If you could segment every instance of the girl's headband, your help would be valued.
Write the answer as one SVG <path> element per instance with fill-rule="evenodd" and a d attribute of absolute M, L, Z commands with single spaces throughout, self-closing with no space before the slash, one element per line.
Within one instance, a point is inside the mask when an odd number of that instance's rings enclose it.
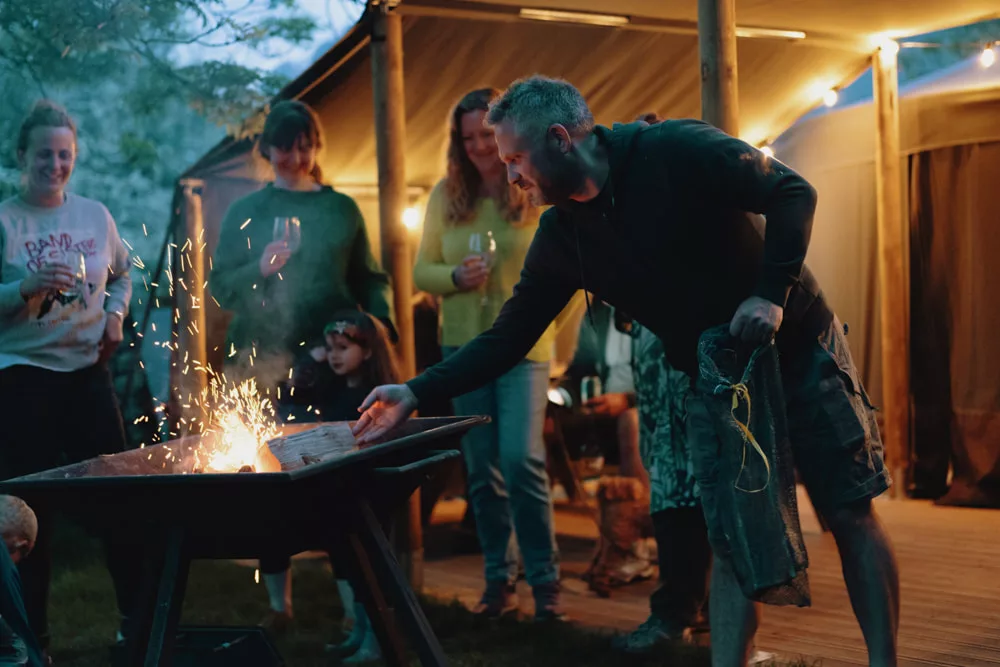
<path fill-rule="evenodd" d="M 359 342 L 363 341 L 363 337 L 358 326 L 352 322 L 342 320 L 331 323 L 327 326 L 324 333 L 327 335 L 342 335 L 355 342 Z"/>

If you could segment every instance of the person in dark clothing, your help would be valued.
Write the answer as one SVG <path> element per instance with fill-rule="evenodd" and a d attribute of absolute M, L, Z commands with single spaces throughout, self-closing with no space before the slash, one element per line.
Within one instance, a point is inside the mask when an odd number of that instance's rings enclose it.
<path fill-rule="evenodd" d="M 403 385 L 377 387 L 365 401 L 354 433 L 363 445 L 404 420 L 425 398 L 464 393 L 502 373 L 519 359 L 578 289 L 587 290 L 625 312 L 661 339 L 668 364 L 692 378 L 697 377 L 697 343 L 704 330 L 728 323 L 731 335 L 751 346 L 774 340 L 782 356 L 782 375 L 796 466 L 836 538 L 849 594 L 868 646 L 870 666 L 895 666 L 898 616 L 898 574 L 891 546 L 870 502 L 890 485 L 877 428 L 839 324 L 810 271 L 804 265 L 817 197 L 814 188 L 790 168 L 704 122 L 672 119 L 653 125 L 640 122 L 608 128 L 597 126 L 581 94 L 568 83 L 537 76 L 516 82 L 491 106 L 489 117 L 510 181 L 525 189 L 536 203 L 552 203 L 528 252 L 520 281 L 492 327 L 445 361 Z M 758 620 L 754 604 L 743 596 L 731 568 L 716 555 L 710 593 L 713 665 L 723 667 L 746 664 Z M 688 421 L 692 448 L 707 435 Z M 765 228 L 753 214 L 766 216 Z"/>
<path fill-rule="evenodd" d="M 21 582 L 15 565 L 30 553 L 36 541 L 38 530 L 37 518 L 32 510 L 22 499 L 0 494 L 0 535 L 4 539 L 0 552 L 0 665 L 26 665 L 38 667 L 49 663 L 30 625 L 22 597 Z"/>

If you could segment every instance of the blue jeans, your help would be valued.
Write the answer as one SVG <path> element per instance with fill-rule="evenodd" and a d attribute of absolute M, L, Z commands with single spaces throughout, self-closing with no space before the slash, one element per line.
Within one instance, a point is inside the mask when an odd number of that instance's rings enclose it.
<path fill-rule="evenodd" d="M 453 400 L 456 416 L 489 415 L 493 421 L 470 431 L 463 437 L 462 445 L 468 473 L 468 495 L 476 518 L 478 535 L 484 555 L 486 580 L 515 582 L 517 574 L 518 546 L 524 560 L 526 579 L 531 586 L 555 582 L 559 579 L 558 556 L 543 434 L 550 364 L 525 360 L 497 380 Z M 444 348 L 445 357 L 449 356 L 458 348 Z"/>

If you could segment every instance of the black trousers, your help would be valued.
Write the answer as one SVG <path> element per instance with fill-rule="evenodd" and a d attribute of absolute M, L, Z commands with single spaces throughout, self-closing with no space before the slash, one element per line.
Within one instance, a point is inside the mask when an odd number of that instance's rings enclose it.
<path fill-rule="evenodd" d="M 30 366 L 15 366 L 0 370 L 0 478 L 7 479 L 45 470 L 125 450 L 125 438 L 121 415 L 111 378 L 105 365 L 96 365 L 73 372 L 57 372 Z M 53 512 L 42 497 L 29 501 L 38 519 L 38 535 L 33 552 L 18 564 L 24 603 L 30 625 L 43 647 L 48 645 L 48 605 L 52 557 Z M 108 568 L 114 582 L 119 610 L 126 618 L 130 613 L 138 586 L 141 565 L 126 536 L 112 536 L 110 532 L 97 528 L 96 532 L 105 545 Z M 94 525 L 101 526 L 100 516 Z"/>
<path fill-rule="evenodd" d="M 679 508 L 664 510 L 651 514 L 658 553 L 660 584 L 651 596 L 650 605 L 652 614 L 671 624 L 680 627 L 690 627 L 700 625 L 702 616 L 707 617 L 707 604 L 712 558 L 703 511 L 700 505 L 692 508 Z"/>

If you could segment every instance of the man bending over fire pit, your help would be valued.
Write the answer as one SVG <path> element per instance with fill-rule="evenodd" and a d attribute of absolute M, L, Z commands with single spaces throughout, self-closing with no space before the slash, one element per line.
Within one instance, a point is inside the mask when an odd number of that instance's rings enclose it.
<path fill-rule="evenodd" d="M 491 107 L 488 116 L 510 181 L 525 189 L 536 204 L 550 204 L 527 254 L 521 279 L 493 325 L 447 360 L 405 384 L 379 387 L 365 400 L 355 433 L 363 444 L 381 436 L 425 401 L 468 392 L 502 374 L 519 361 L 578 289 L 588 290 L 626 313 L 661 338 L 668 364 L 693 378 L 697 376 L 697 344 L 703 331 L 728 323 L 730 335 L 750 347 L 775 341 L 782 357 L 781 375 L 796 466 L 837 540 L 850 599 L 865 636 L 871 666 L 895 666 L 899 581 L 892 549 L 869 501 L 890 486 L 878 436 L 841 327 L 805 263 L 817 192 L 795 172 L 749 145 L 697 120 L 670 120 L 650 126 L 640 122 L 608 128 L 597 126 L 582 95 L 567 82 L 537 76 L 514 83 Z M 754 604 L 743 596 L 732 568 L 716 555 L 710 591 L 713 666 L 745 666 L 758 622 Z M 716 435 L 698 431 L 689 435 L 691 447 Z M 764 232 L 754 223 L 751 213 L 767 216 Z"/>

